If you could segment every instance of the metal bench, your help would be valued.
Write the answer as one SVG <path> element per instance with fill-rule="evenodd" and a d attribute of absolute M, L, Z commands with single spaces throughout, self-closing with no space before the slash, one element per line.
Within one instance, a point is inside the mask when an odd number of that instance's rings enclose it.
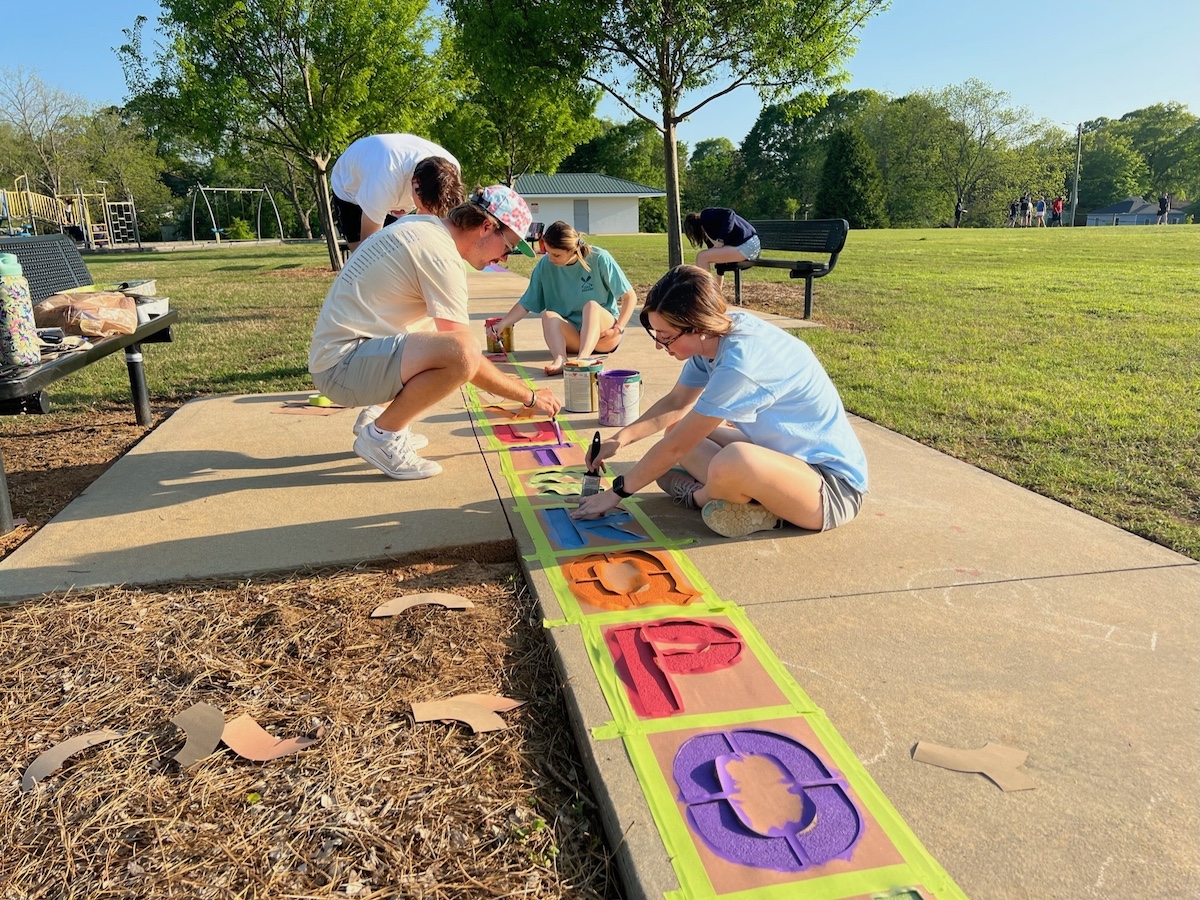
<path fill-rule="evenodd" d="M 65 354 L 27 367 L 14 367 L 0 371 L 0 415 L 50 412 L 50 400 L 45 388 L 53 382 L 124 348 L 136 418 L 138 425 L 149 425 L 152 418 L 140 344 L 173 341 L 171 327 L 178 319 L 178 311 L 172 310 L 140 326 L 131 334 L 99 339 L 88 349 Z M 35 304 L 62 290 L 92 285 L 94 281 L 73 241 L 67 235 L 57 234 L 37 237 L 0 238 L 0 253 L 11 253 L 17 256 L 30 287 L 31 299 Z M 12 531 L 13 525 L 9 495 L 0 456 L 0 535 Z"/>
<path fill-rule="evenodd" d="M 804 319 L 811 319 L 813 288 L 813 280 L 828 274 L 832 271 L 845 244 L 849 229 L 848 221 L 841 219 L 822 220 L 767 220 L 751 222 L 759 236 L 763 250 L 778 251 L 799 254 L 829 253 L 827 260 L 761 258 L 734 263 L 722 263 L 715 267 L 719 274 L 733 270 L 735 282 L 735 299 L 738 306 L 742 305 L 741 270 L 757 267 L 786 268 L 791 278 L 805 278 Z"/>

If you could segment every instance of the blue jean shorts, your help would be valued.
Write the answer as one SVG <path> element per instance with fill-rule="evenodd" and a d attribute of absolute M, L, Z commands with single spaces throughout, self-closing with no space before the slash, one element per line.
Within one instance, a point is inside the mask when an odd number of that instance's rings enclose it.
<path fill-rule="evenodd" d="M 734 248 L 738 251 L 748 260 L 753 260 L 758 258 L 761 254 L 761 241 L 758 235 L 754 235 L 746 242 Z"/>

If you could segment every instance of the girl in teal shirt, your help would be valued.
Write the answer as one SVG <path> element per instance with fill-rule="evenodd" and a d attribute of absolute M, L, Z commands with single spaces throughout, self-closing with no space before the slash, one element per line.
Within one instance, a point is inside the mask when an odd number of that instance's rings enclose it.
<path fill-rule="evenodd" d="M 594 352 L 611 353 L 619 344 L 636 305 L 636 294 L 620 267 L 608 252 L 585 242 L 572 226 L 559 220 L 548 227 L 544 235 L 545 255 L 534 268 L 528 288 L 520 299 L 503 318 L 493 326 L 491 334 L 495 337 L 530 313 L 540 314 L 545 341 L 554 359 L 543 369 L 548 376 L 560 374 L 569 354 L 588 359 Z"/>

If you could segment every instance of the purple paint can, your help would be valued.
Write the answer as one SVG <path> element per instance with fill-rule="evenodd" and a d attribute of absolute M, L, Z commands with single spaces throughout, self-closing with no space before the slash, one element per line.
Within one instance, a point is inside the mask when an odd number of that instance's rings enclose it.
<path fill-rule="evenodd" d="M 643 385 L 640 372 L 633 370 L 615 370 L 602 371 L 599 376 L 599 422 L 602 426 L 623 427 L 632 423 L 639 417 Z"/>

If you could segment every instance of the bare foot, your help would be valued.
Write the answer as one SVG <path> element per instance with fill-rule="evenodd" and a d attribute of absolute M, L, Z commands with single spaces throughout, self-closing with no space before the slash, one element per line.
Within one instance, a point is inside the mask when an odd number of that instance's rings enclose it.
<path fill-rule="evenodd" d="M 556 357 L 552 363 L 544 367 L 544 373 L 548 376 L 556 376 L 562 374 L 563 368 L 565 363 L 565 359 L 561 357 Z"/>

